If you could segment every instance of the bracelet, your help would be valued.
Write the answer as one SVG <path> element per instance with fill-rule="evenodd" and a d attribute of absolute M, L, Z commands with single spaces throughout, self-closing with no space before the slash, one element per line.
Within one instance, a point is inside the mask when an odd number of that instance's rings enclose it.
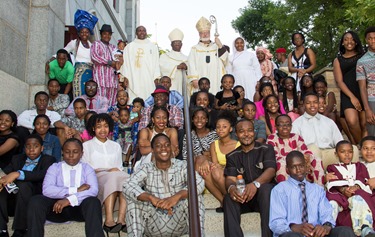
<path fill-rule="evenodd" d="M 232 184 L 228 187 L 227 192 L 228 193 L 229 193 L 231 188 L 235 186 L 236 185 Z"/>

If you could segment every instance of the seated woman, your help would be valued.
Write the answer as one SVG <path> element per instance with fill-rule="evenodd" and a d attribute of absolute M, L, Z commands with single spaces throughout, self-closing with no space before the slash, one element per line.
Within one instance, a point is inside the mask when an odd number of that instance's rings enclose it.
<path fill-rule="evenodd" d="M 298 96 L 296 88 L 296 83 L 294 78 L 292 77 L 288 77 L 283 80 L 281 93 L 279 93 L 279 98 L 283 103 L 283 105 L 288 115 L 291 117 L 292 121 L 293 121 L 300 116 L 298 108 L 299 108 L 299 103 Z"/>
<path fill-rule="evenodd" d="M 262 99 L 263 96 L 260 93 L 260 85 L 262 85 L 264 83 L 271 83 L 272 85 L 272 79 L 270 77 L 266 76 L 262 76 L 257 83 L 255 89 L 256 92 L 254 94 L 253 99 L 252 97 L 253 102 L 256 102 Z"/>
<path fill-rule="evenodd" d="M 314 156 L 312 152 L 308 149 L 302 137 L 298 135 L 291 132 L 292 127 L 292 123 L 291 118 L 287 115 L 279 115 L 275 120 L 277 132 L 276 132 L 267 137 L 267 143 L 274 147 L 277 165 L 276 177 L 275 178 L 277 182 L 285 181 L 288 177 L 286 170 L 286 157 L 288 153 L 294 150 L 297 150 L 304 154 L 307 166 L 307 172 L 306 179 L 311 182 L 314 182 L 320 185 L 323 185 L 324 174 L 324 170 L 322 162 L 320 158 Z"/>
<path fill-rule="evenodd" d="M 134 171 L 138 170 L 139 166 L 142 164 L 151 162 L 153 159 L 152 155 L 151 142 L 152 139 L 156 134 L 163 133 L 167 135 L 170 138 L 172 147 L 172 154 L 174 158 L 179 154 L 178 141 L 178 137 L 177 130 L 173 128 L 168 128 L 169 115 L 168 110 L 164 107 L 153 106 L 154 107 L 151 113 L 151 120 L 147 127 L 142 129 L 139 133 L 138 141 L 139 147 L 139 151 L 142 155 L 141 159 L 136 163 L 134 167 Z"/>
<path fill-rule="evenodd" d="M 263 106 L 265 109 L 265 114 L 258 119 L 261 120 L 266 123 L 266 134 L 269 135 L 275 132 L 276 130 L 275 121 L 276 117 L 280 115 L 281 114 L 279 101 L 278 100 L 277 96 L 276 96 L 272 94 L 266 97 L 263 101 Z"/>
<path fill-rule="evenodd" d="M 192 115 L 191 133 L 191 137 L 193 149 L 193 154 L 194 158 L 201 156 L 205 156 L 203 157 L 211 161 L 210 147 L 211 143 L 215 141 L 218 137 L 215 131 L 211 130 L 208 125 L 209 119 L 209 115 L 206 109 L 202 107 L 196 107 Z M 183 143 L 182 154 L 183 159 L 187 159 L 186 135 L 184 135 Z"/>
<path fill-rule="evenodd" d="M 56 160 L 57 162 L 61 161 L 61 145 L 59 140 L 58 137 L 49 133 L 49 130 L 51 122 L 48 116 L 44 114 L 40 114 L 35 117 L 33 124 L 34 128 L 33 134 L 34 133 L 35 133 L 39 135 L 43 140 L 43 149 L 42 153 L 44 154 L 53 156 Z"/>
<path fill-rule="evenodd" d="M 126 204 L 125 198 L 122 194 L 123 185 L 129 177 L 127 173 L 123 171 L 122 162 L 122 151 L 120 145 L 117 143 L 108 139 L 108 137 L 114 126 L 114 122 L 108 114 L 102 113 L 101 114 L 93 115 L 93 126 L 88 130 L 93 139 L 90 140 L 83 143 L 83 152 L 82 161 L 87 163 L 95 170 L 98 180 L 99 190 L 98 197 L 102 204 L 104 202 L 105 219 L 103 227 L 104 231 L 108 233 L 116 233 L 126 230 L 125 220 Z M 118 215 L 117 222 L 115 222 L 113 215 L 116 199 L 119 199 Z"/>
<path fill-rule="evenodd" d="M 9 110 L 2 110 L 0 113 L 0 168 L 2 169 L 7 166 L 10 162 L 12 157 L 19 152 L 20 142 L 20 137 L 16 134 L 17 130 L 17 115 L 13 111 Z"/>
<path fill-rule="evenodd" d="M 236 111 L 239 107 L 240 96 L 237 92 L 233 90 L 233 88 L 235 81 L 234 76 L 230 74 L 224 74 L 221 80 L 221 84 L 220 88 L 223 90 L 217 93 L 215 97 L 215 104 L 214 108 L 217 110 L 227 110 Z"/>
<path fill-rule="evenodd" d="M 303 75 L 299 83 L 300 91 L 298 92 L 299 102 L 299 114 L 303 115 L 302 114 L 306 111 L 305 110 L 303 106 L 303 101 L 306 95 L 306 94 L 313 93 L 314 91 L 313 82 L 313 78 L 311 74 L 307 74 Z"/>
<path fill-rule="evenodd" d="M 272 94 L 275 95 L 273 88 L 271 83 L 261 83 L 259 91 L 260 91 L 260 95 L 262 96 L 260 100 L 256 102 L 254 102 L 256 106 L 256 114 L 255 118 L 258 119 L 259 119 L 260 116 L 264 116 L 265 113 L 263 105 L 263 99 L 267 96 Z M 280 110 L 282 114 L 285 114 L 285 110 L 283 106 L 282 105 L 282 101 L 279 101 L 280 106 Z"/>
<path fill-rule="evenodd" d="M 364 226 L 373 228 L 375 217 L 375 205 L 373 199 L 373 192 L 367 184 L 367 180 L 370 178 L 366 167 L 363 163 L 357 162 L 352 163 L 353 155 L 353 149 L 352 145 L 349 141 L 343 140 L 336 144 L 336 154 L 339 160 L 337 164 L 328 165 L 327 170 L 327 191 L 326 195 L 329 200 L 333 208 L 333 215 L 336 222 L 337 226 L 348 226 L 353 228 L 354 232 L 357 236 L 361 236 L 361 232 Z M 369 237 L 373 235 L 365 235 Z"/>
<path fill-rule="evenodd" d="M 198 91 L 200 92 L 196 92 L 195 101 L 191 104 L 194 105 L 190 107 L 190 113 L 192 114 L 197 107 L 201 107 L 207 110 L 207 111 L 209 115 L 208 121 L 208 125 L 210 129 L 215 129 L 217 116 L 218 116 L 218 111 L 210 107 L 209 94 L 207 91 Z"/>
<path fill-rule="evenodd" d="M 94 120 L 90 118 L 97 114 L 95 111 L 88 111 L 85 116 L 84 118 L 85 128 L 81 134 L 76 134 L 75 137 L 83 142 L 85 142 L 92 139 L 94 137 L 90 135 L 89 131 L 94 125 Z"/>
<path fill-rule="evenodd" d="M 256 109 L 256 107 L 254 103 L 250 101 L 244 104 L 242 108 L 243 110 L 244 115 L 244 119 L 246 119 L 252 122 L 254 126 L 254 128 L 255 138 L 254 136 L 255 141 L 262 143 L 265 143 L 267 137 L 266 132 L 266 127 L 265 123 L 261 120 L 255 119 Z"/>
<path fill-rule="evenodd" d="M 235 119 L 229 111 L 225 111 L 220 114 L 216 123 L 216 132 L 219 138 L 219 139 L 210 144 L 210 149 L 211 161 L 207 159 L 201 162 L 196 164 L 196 168 L 199 173 L 205 181 L 206 187 L 222 205 L 224 196 L 227 192 L 225 188 L 224 168 L 226 164 L 226 159 L 225 155 L 232 151 L 240 145 L 238 141 L 231 139 L 231 135 L 233 124 L 235 123 Z M 222 208 L 218 208 L 217 211 L 222 212 Z"/>
<path fill-rule="evenodd" d="M 240 96 L 239 100 L 238 101 L 238 107 L 237 112 L 238 118 L 243 118 L 243 112 L 242 108 L 245 102 L 246 103 L 251 101 L 247 98 L 245 98 L 245 90 L 243 86 L 239 85 L 238 85 L 233 88 L 233 91 L 237 92 Z"/>

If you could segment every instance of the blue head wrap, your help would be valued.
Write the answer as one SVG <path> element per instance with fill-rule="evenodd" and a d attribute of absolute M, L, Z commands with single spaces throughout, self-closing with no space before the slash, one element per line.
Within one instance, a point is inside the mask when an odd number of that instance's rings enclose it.
<path fill-rule="evenodd" d="M 85 28 L 89 29 L 90 33 L 93 34 L 93 30 L 98 20 L 99 19 L 95 16 L 83 10 L 77 10 L 74 17 L 74 25 L 78 32 L 82 29 Z"/>

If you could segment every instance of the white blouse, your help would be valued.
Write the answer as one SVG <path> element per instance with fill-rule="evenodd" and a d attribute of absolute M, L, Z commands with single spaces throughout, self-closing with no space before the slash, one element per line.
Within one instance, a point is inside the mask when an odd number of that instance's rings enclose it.
<path fill-rule="evenodd" d="M 75 60 L 75 62 L 81 62 L 88 63 L 92 63 L 91 58 L 90 50 L 91 46 L 91 42 L 88 41 L 89 47 L 90 48 L 85 48 L 82 43 L 81 41 L 80 41 L 76 55 Z M 64 49 L 68 51 L 69 53 L 73 52 L 74 53 L 76 47 L 76 43 L 77 39 L 73 40 L 71 40 L 65 47 Z"/>
<path fill-rule="evenodd" d="M 117 168 L 122 171 L 122 153 L 121 146 L 117 143 L 113 141 L 108 139 L 104 142 L 99 141 L 95 136 L 93 139 L 83 143 L 83 151 L 82 161 L 87 163 L 94 169 L 106 169 Z"/>

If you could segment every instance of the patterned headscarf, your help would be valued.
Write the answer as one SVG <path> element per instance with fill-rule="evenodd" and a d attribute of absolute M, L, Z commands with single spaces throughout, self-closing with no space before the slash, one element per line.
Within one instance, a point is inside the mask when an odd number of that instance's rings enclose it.
<path fill-rule="evenodd" d="M 78 9 L 75 14 L 74 19 L 74 25 L 78 32 L 82 29 L 85 28 L 87 28 L 93 36 L 93 30 L 98 20 L 99 19 L 95 16 L 83 10 L 80 10 Z"/>
<path fill-rule="evenodd" d="M 264 47 L 258 47 L 256 50 L 256 52 L 261 51 L 265 54 L 265 59 L 267 59 L 271 60 L 273 56 L 270 52 L 269 50 Z"/>

